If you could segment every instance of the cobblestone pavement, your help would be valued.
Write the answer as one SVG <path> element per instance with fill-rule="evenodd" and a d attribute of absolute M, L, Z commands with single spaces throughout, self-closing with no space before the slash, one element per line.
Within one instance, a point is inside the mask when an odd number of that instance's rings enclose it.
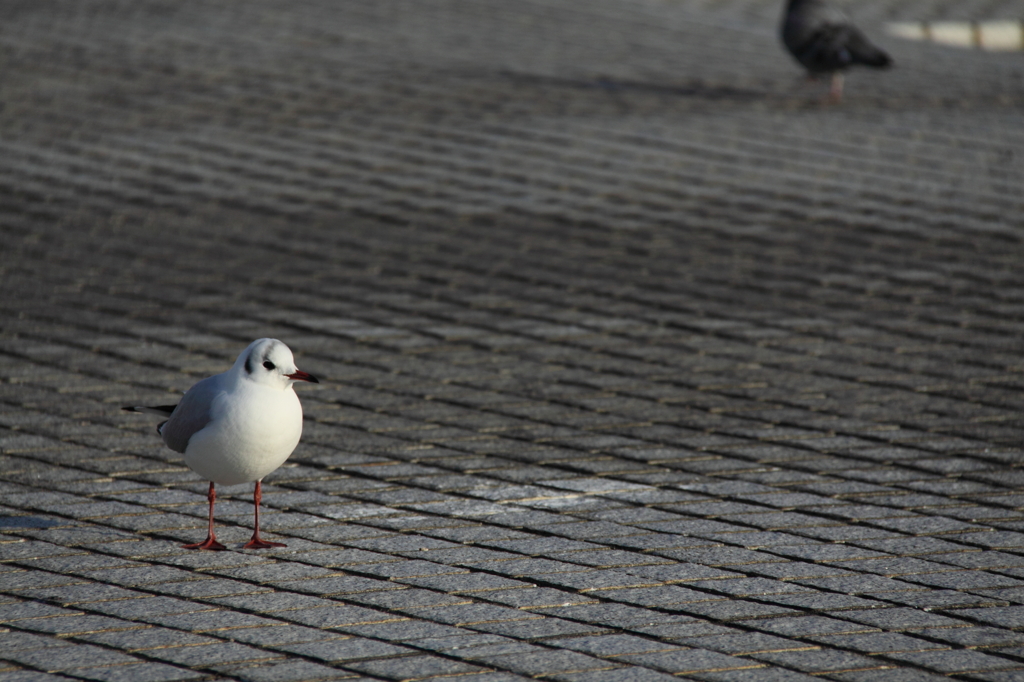
<path fill-rule="evenodd" d="M 893 72 L 851 74 L 842 106 L 823 106 L 824 84 L 809 86 L 775 39 L 778 1 L 354 0 L 343 2 L 9 1 L 0 27 L 0 327 L 0 680 L 324 680 L 328 679 L 600 682 L 833 680 L 837 681 L 1024 680 L 1024 343 L 1024 64 L 1021 57 L 887 39 L 882 21 L 1020 17 L 1021 3 L 869 2 L 854 16 L 896 59 Z M 299 387 L 306 414 L 304 439 L 287 465 L 266 479 L 264 527 L 286 550 L 240 552 L 252 528 L 249 486 L 222 488 L 218 530 L 231 552 L 190 552 L 179 547 L 205 535 L 205 486 L 154 433 L 155 420 L 119 411 L 121 404 L 165 403 L 200 378 L 225 369 L 258 336 L 282 338 L 323 384 Z"/>

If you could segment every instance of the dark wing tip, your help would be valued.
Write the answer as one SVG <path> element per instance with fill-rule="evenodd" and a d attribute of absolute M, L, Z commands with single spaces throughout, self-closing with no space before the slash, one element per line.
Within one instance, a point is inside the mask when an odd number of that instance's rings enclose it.
<path fill-rule="evenodd" d="M 173 413 L 177 405 L 166 405 L 164 406 L 126 406 L 121 408 L 122 410 L 132 412 L 150 414 L 154 414 L 159 416 L 168 417 Z"/>

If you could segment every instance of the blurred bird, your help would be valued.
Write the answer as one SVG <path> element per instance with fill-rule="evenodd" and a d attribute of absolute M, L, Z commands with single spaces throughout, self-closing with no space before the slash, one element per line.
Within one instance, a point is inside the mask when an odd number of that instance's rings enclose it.
<path fill-rule="evenodd" d="M 260 539 L 259 510 L 261 499 L 261 479 L 284 463 L 298 444 L 302 429 L 302 408 L 292 385 L 297 381 L 320 383 L 314 376 L 296 369 L 292 352 L 284 343 L 275 339 L 263 338 L 252 342 L 239 356 L 229 371 L 203 379 L 188 390 L 177 405 L 153 407 L 133 406 L 122 408 L 128 411 L 154 414 L 168 418 L 156 428 L 168 447 L 183 454 L 188 467 L 209 481 L 209 527 L 207 540 L 182 546 L 189 549 L 226 549 L 216 540 L 214 529 L 215 484 L 232 485 L 254 481 L 255 530 L 245 549 L 255 549 L 286 546 L 280 543 Z"/>
<path fill-rule="evenodd" d="M 860 30 L 853 25 L 845 14 L 819 0 L 788 0 L 781 29 L 782 41 L 788 50 L 813 76 L 830 73 L 832 77 L 829 99 L 835 103 L 841 99 L 843 87 L 843 70 L 855 64 L 860 64 L 877 68 L 888 68 L 893 62 L 888 54 L 870 43 Z"/>

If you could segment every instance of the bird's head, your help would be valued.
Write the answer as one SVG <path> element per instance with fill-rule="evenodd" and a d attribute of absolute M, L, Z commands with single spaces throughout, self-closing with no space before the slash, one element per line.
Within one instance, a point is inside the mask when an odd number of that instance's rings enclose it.
<path fill-rule="evenodd" d="M 315 377 L 298 369 L 295 365 L 293 355 L 287 345 L 277 339 L 263 338 L 251 343 L 238 357 L 232 369 L 242 378 L 264 385 L 285 389 L 297 381 L 320 383 Z"/>

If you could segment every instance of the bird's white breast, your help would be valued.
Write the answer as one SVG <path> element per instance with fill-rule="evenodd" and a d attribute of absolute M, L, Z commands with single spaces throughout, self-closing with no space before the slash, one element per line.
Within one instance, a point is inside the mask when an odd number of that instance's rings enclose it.
<path fill-rule="evenodd" d="M 299 400 L 291 386 L 283 390 L 241 380 L 229 390 L 219 394 L 212 400 L 212 420 L 203 429 L 192 435 L 184 454 L 186 463 L 191 469 L 206 479 L 222 485 L 232 485 L 259 480 L 282 465 L 298 444 L 302 429 L 302 410 Z"/>

